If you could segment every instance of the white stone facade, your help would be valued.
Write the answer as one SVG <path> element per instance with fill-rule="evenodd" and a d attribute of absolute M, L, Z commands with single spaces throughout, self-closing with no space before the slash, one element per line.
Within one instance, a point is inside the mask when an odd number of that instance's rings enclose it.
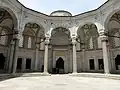
<path fill-rule="evenodd" d="M 16 0 L 0 0 L 0 55 L 1 65 L 0 70 L 8 73 L 25 72 L 29 71 L 31 72 L 35 71 L 47 73 L 55 73 L 54 70 L 61 62 L 60 68 L 58 69 L 62 69 L 64 73 L 70 73 L 91 72 L 95 72 L 116 73 L 120 73 L 120 62 L 119 58 L 120 52 L 120 15 L 120 0 L 109 0 L 99 8 L 95 10 L 74 16 L 70 13 L 66 11 L 61 11 L 61 10 L 51 13 L 51 15 L 46 15 L 42 13 L 29 9 L 25 7 Z M 60 58 L 61 61 L 57 63 Z M 61 67 L 62 65 L 63 63 L 63 67 Z"/>

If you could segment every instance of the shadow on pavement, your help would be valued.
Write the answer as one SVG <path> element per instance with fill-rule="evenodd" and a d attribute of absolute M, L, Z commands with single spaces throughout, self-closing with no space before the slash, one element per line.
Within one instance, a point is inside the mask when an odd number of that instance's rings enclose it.
<path fill-rule="evenodd" d="M 11 74 L 0 74 L 0 82 L 3 81 L 15 78 L 20 77 L 24 74 L 13 75 Z"/>

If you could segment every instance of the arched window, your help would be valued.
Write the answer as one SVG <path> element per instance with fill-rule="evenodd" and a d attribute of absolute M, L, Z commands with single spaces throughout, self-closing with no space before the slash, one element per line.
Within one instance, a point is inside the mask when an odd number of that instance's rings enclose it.
<path fill-rule="evenodd" d="M 118 38 L 114 38 L 115 43 L 115 47 L 116 47 L 120 46 L 120 39 Z M 113 36 L 119 36 L 119 34 L 117 33 Z"/>
<path fill-rule="evenodd" d="M 3 30 L 2 29 L 1 35 L 5 35 L 6 36 L 1 36 L 0 39 L 0 44 L 5 45 L 7 45 L 7 42 L 8 38 L 5 34 L 7 33 Z"/>
<path fill-rule="evenodd" d="M 97 42 L 98 40 L 98 48 L 102 48 L 102 45 L 100 37 L 99 36 Z"/>
<path fill-rule="evenodd" d="M 19 43 L 19 47 L 23 47 L 23 36 L 21 36 L 20 39 Z"/>
<path fill-rule="evenodd" d="M 89 41 L 89 49 L 93 49 L 93 38 L 91 37 Z"/>
<path fill-rule="evenodd" d="M 30 36 L 28 39 L 28 48 L 32 48 L 32 38 Z"/>

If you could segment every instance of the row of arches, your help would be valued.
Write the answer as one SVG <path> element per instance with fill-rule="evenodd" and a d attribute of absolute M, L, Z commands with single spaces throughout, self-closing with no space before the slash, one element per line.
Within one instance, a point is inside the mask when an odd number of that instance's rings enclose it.
<path fill-rule="evenodd" d="M 45 34 L 45 30 L 43 26 L 41 24 L 41 26 L 35 23 L 27 23 L 24 28 L 24 30 L 20 38 L 20 43 L 19 45 L 20 47 L 33 48 L 35 47 L 35 42 L 39 42 L 43 40 Z M 0 36 L 0 44 L 3 45 L 8 45 L 13 36 L 11 35 L 5 35 L 8 34 L 12 34 L 15 29 L 18 25 L 17 24 L 17 19 L 14 14 L 10 14 L 12 13 L 3 8 L 0 8 L 0 35 L 4 35 L 5 36 Z M 99 32 L 97 31 L 99 31 L 97 27 L 98 26 L 93 23 L 88 23 L 90 24 L 86 24 L 80 27 L 79 28 L 77 32 L 78 37 L 80 41 L 86 44 L 85 48 L 88 49 L 101 48 L 101 44 L 100 41 L 101 43 L 99 36 Z M 120 25 L 120 12 L 118 11 L 111 15 L 111 13 L 109 17 L 109 18 L 106 19 L 110 19 L 108 20 L 110 21 L 106 20 L 105 25 L 107 21 L 107 25 L 105 26 L 108 30 L 108 31 L 111 36 L 115 36 L 116 37 L 112 37 L 108 38 L 110 39 L 110 44 L 112 48 L 120 46 L 119 38 L 120 34 L 119 31 L 120 27 L 119 23 Z M 54 31 L 53 29 L 52 35 L 55 36 Z M 69 33 L 68 31 L 67 33 Z M 26 42 L 26 46 L 25 44 Z M 57 28 L 56 29 L 57 31 Z"/>

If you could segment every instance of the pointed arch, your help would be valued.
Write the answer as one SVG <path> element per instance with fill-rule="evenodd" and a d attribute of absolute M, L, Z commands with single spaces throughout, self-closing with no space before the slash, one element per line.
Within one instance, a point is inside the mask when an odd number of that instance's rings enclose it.
<path fill-rule="evenodd" d="M 120 10 L 115 10 L 113 11 L 112 11 L 106 19 L 105 23 L 104 23 L 106 28 L 108 31 L 110 36 L 116 36 L 114 37 L 109 37 L 109 40 L 111 48 L 119 47 L 120 45 L 120 37 L 119 39 L 120 33 Z"/>
<path fill-rule="evenodd" d="M 70 31 L 68 29 L 61 27 L 57 27 L 56 29 L 52 30 L 51 35 L 51 42 L 49 42 L 53 45 L 69 45 L 71 43 L 70 38 Z"/>
<path fill-rule="evenodd" d="M 14 15 L 14 11 L 13 13 L 12 10 L 8 8 L 2 7 L 0 5 L 0 15 L 1 13 L 0 18 L 0 29 L 1 27 L 0 31 L 1 33 L 0 34 L 3 36 L 0 36 L 0 40 L 1 38 L 0 43 L 3 45 L 11 44 L 10 43 L 13 37 L 12 32 L 13 34 L 13 32 L 18 30 L 18 21 L 15 14 Z M 7 34 L 12 34 L 10 35 L 5 35 Z"/>
<path fill-rule="evenodd" d="M 85 45 L 83 46 L 87 49 L 96 49 L 97 45 L 96 43 L 97 43 L 96 37 L 97 39 L 99 36 L 98 30 L 96 25 L 92 23 L 88 23 L 86 24 L 81 27 L 80 26 L 77 32 L 78 37 L 80 37 L 81 41 L 81 43 L 84 43 L 81 45 Z"/>
<path fill-rule="evenodd" d="M 11 16 L 6 18 L 4 16 L 4 19 L 8 19 L 8 18 L 12 20 L 13 24 L 13 29 L 14 27 L 13 31 L 14 29 L 18 30 L 18 18 L 16 13 L 10 8 L 4 6 L 0 6 L 0 12 L 2 13 L 9 13 L 5 15 L 7 15 Z M 2 14 L 4 15 L 6 14 Z"/>
<path fill-rule="evenodd" d="M 40 42 L 44 37 L 44 28 L 38 24 L 34 23 L 30 23 L 30 22 L 26 24 L 24 28 L 23 35 L 23 40 L 24 38 L 23 43 L 24 41 L 23 46 L 26 48 L 35 48 L 35 44 Z M 29 46 L 29 44 L 30 44 L 30 45 Z"/>

